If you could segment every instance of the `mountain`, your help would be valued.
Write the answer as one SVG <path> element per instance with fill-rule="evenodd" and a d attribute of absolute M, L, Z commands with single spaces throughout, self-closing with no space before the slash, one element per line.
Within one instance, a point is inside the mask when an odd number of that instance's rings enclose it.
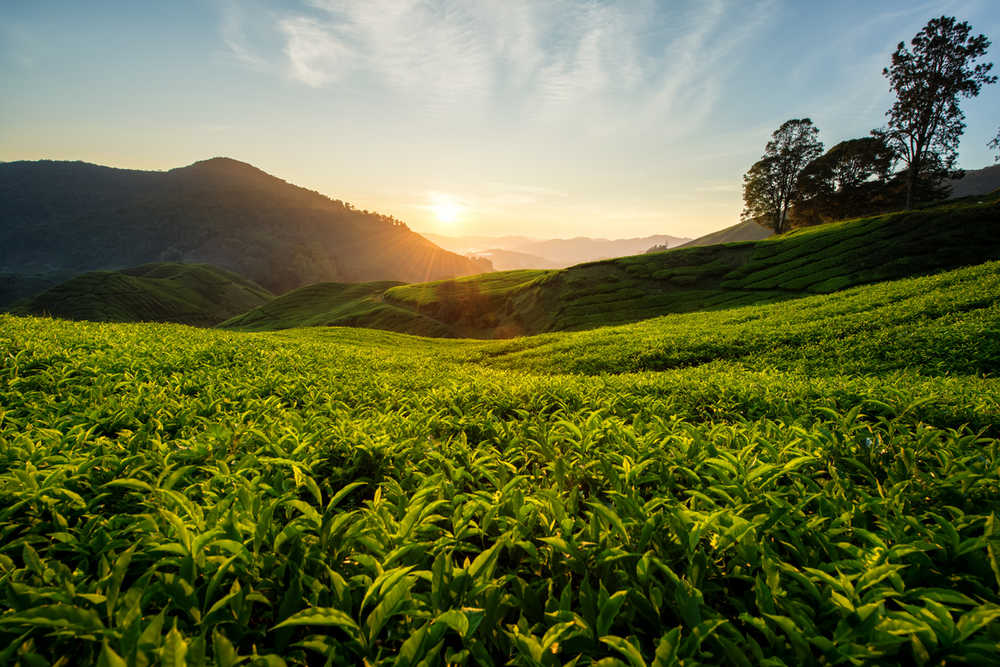
<path fill-rule="evenodd" d="M 428 238 L 444 248 L 470 256 L 486 256 L 501 250 L 520 253 L 522 257 L 497 254 L 498 265 L 494 263 L 494 269 L 500 270 L 524 268 L 562 268 L 585 262 L 637 254 L 642 252 L 654 245 L 678 246 L 690 239 L 661 234 L 646 237 L 610 240 L 599 238 L 580 237 L 568 239 L 536 239 L 520 236 L 493 237 L 477 236 L 448 237 L 443 235 L 425 234 Z"/>
<path fill-rule="evenodd" d="M 677 246 L 679 248 L 687 248 L 725 243 L 762 240 L 773 235 L 773 230 L 767 228 L 752 221 L 746 221 L 708 234 Z M 653 246 L 646 252 L 661 252 L 667 249 L 660 246 Z"/>
<path fill-rule="evenodd" d="M 563 266 L 569 266 L 585 262 L 634 255 L 642 252 L 654 245 L 664 245 L 673 248 L 689 240 L 684 238 L 661 234 L 645 237 L 610 240 L 606 239 L 581 237 L 569 239 L 556 239 L 537 241 L 520 246 L 516 250 L 548 258 Z"/>
<path fill-rule="evenodd" d="M 164 261 L 205 263 L 231 270 L 277 292 L 321 281 L 347 282 L 381 280 L 414 281 L 446 278 L 491 270 L 489 263 L 446 252 L 393 218 L 358 210 L 346 203 L 288 183 L 250 165 L 226 158 L 215 158 L 165 172 L 123 170 L 79 162 L 13 162 L 0 164 L 0 273 L 43 275 L 52 271 L 76 273 L 98 269 L 112 269 Z"/>
<path fill-rule="evenodd" d="M 440 247 L 453 252 L 464 255 L 477 253 L 489 248 L 509 250 L 514 250 L 528 244 L 538 241 L 538 239 L 524 236 L 510 235 L 500 237 L 476 235 L 454 236 L 422 232 L 421 235 L 430 240 Z"/>
<path fill-rule="evenodd" d="M 957 201 L 936 207 L 813 226 L 764 240 L 680 248 L 662 252 L 588 263 L 561 270 L 504 271 L 450 280 L 394 286 L 377 295 L 373 289 L 364 308 L 338 314 L 339 322 L 421 334 L 431 329 L 427 318 L 439 323 L 448 336 L 499 338 L 553 331 L 585 329 L 636 321 L 669 313 L 691 312 L 773 302 L 841 290 L 853 286 L 925 274 L 1000 259 L 1000 193 L 981 204 L 974 201 Z M 250 327 L 240 317 L 222 324 L 234 328 L 284 328 L 311 324 L 327 306 L 322 302 L 289 304 L 286 312 L 296 312 L 294 318 L 255 317 Z M 391 322 L 376 311 L 370 319 L 365 312 L 374 303 L 393 307 Z M 260 310 L 282 308 L 286 294 Z"/>
<path fill-rule="evenodd" d="M 950 198 L 956 198 L 988 194 L 1000 188 L 1000 165 L 993 165 L 982 169 L 966 171 L 963 178 L 950 181 L 951 185 Z"/>
<path fill-rule="evenodd" d="M 44 315 L 66 319 L 116 322 L 139 321 L 174 322 L 202 326 L 211 326 L 269 301 L 275 296 L 258 285 L 231 272 L 206 265 L 167 263 L 156 263 L 119 271 L 96 271 L 74 277 L 14 306 L 11 310 L 18 314 Z"/>
<path fill-rule="evenodd" d="M 525 269 L 539 269 L 562 268 L 561 264 L 550 259 L 527 253 L 496 248 L 470 254 L 470 256 L 485 258 L 492 263 L 494 270 L 499 271 Z"/>

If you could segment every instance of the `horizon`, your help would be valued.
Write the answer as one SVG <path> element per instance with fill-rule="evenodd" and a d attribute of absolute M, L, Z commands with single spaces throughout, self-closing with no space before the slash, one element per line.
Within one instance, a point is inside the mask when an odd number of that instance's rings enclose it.
<path fill-rule="evenodd" d="M 286 181 L 401 220 L 418 233 L 451 236 L 625 239 L 663 234 L 692 238 L 737 224 L 742 206 L 742 175 L 759 157 L 772 131 L 787 118 L 809 116 L 818 125 L 825 148 L 881 126 L 893 97 L 881 72 L 897 42 L 908 41 L 932 15 L 955 15 L 995 42 L 986 60 L 996 61 L 1000 8 L 983 1 L 907 3 L 846 3 L 833 9 L 778 1 L 685 3 L 675 7 L 562 2 L 540 9 L 528 3 L 487 4 L 472 9 L 451 2 L 406 6 L 400 3 L 245 3 L 222 1 L 142 8 L 115 2 L 85 7 L 55 1 L 3 9 L 0 54 L 13 91 L 0 111 L 0 160 L 78 160 L 120 168 L 166 170 L 226 154 Z M 986 143 L 997 131 L 1000 86 L 986 86 L 979 98 L 962 102 L 968 126 L 961 142 L 959 166 L 973 170 L 995 163 Z"/>

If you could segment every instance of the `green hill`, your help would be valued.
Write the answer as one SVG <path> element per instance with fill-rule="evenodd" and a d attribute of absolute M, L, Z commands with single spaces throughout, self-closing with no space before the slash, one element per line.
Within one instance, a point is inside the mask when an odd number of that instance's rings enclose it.
<path fill-rule="evenodd" d="M 387 290 L 402 283 L 395 282 L 375 282 L 371 283 L 321 283 L 300 288 L 223 322 L 220 326 L 248 331 L 282 329 L 307 326 L 363 326 L 391 330 L 397 328 L 420 335 L 433 336 L 447 336 L 449 331 L 442 323 L 428 317 L 423 317 L 384 302 L 383 295 Z"/>
<path fill-rule="evenodd" d="M 236 328 L 271 329 L 322 323 L 327 297 L 338 310 L 338 322 L 405 332 L 463 337 L 500 338 L 552 331 L 575 330 L 636 321 L 661 315 L 773 302 L 843 289 L 851 286 L 925 274 L 1000 258 L 1000 200 L 995 196 L 987 202 L 959 201 L 936 207 L 816 226 L 760 241 L 685 248 L 584 264 L 558 271 L 529 270 L 498 272 L 458 279 L 391 287 L 380 296 L 373 286 L 366 302 L 344 308 L 334 285 L 323 298 L 297 299 L 286 307 L 281 297 L 268 307 L 285 314 L 272 319 L 264 312 L 254 316 L 251 327 L 239 319 L 224 324 Z M 395 308 L 391 319 L 370 308 L 371 302 Z"/>
<path fill-rule="evenodd" d="M 15 305 L 12 309 L 15 313 L 53 316 L 66 319 L 116 322 L 137 321 L 174 322 L 202 326 L 212 326 L 234 315 L 268 302 L 274 296 L 258 285 L 229 271 L 206 265 L 169 263 L 156 263 L 119 271 L 97 271 L 77 276 Z"/>
<path fill-rule="evenodd" d="M 74 275 L 93 270 L 112 270 L 154 262 L 208 263 L 246 276 L 276 293 L 319 282 L 406 281 L 432 280 L 492 270 L 488 261 L 470 259 L 440 249 L 394 218 L 356 209 L 352 205 L 288 183 L 250 165 L 227 158 L 215 158 L 164 172 L 124 170 L 84 163 L 46 161 L 0 163 L 0 273 L 30 275 L 58 272 Z"/>
<path fill-rule="evenodd" d="M 187 664 L 864 665 L 995 664 L 1000 642 L 1000 262 L 775 303 L 660 317 L 622 326 L 496 341 L 443 340 L 344 326 L 249 334 L 165 324 L 102 324 L 0 315 L 0 658 L 11 664 L 145 664 Z M 489 295 L 526 293 L 548 273 L 490 282 Z M 429 306 L 437 301 L 436 290 L 417 286 L 399 296 Z M 736 246 L 750 267 L 756 246 Z"/>

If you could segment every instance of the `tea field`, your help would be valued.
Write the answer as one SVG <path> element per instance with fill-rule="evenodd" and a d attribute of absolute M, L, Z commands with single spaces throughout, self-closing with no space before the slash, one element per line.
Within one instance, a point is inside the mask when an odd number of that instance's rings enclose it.
<path fill-rule="evenodd" d="M 247 334 L 164 324 L 100 324 L 0 315 L 0 664 L 205 665 L 642 665 L 990 664 L 1000 655 L 1000 263 L 770 304 L 670 316 L 617 327 L 498 341 L 428 339 L 368 329 L 319 328 Z"/>

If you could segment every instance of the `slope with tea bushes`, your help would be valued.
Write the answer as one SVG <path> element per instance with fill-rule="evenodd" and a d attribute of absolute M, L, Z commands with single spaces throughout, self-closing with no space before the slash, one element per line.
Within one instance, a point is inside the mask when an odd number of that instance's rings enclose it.
<path fill-rule="evenodd" d="M 321 283 L 294 290 L 249 311 L 236 316 L 222 323 L 222 327 L 249 331 L 282 329 L 306 326 L 363 326 L 390 330 L 397 329 L 428 336 L 446 336 L 450 333 L 447 327 L 433 318 L 416 316 L 410 311 L 399 308 L 384 301 L 383 294 L 389 289 L 403 283 L 383 281 L 370 283 Z"/>
<path fill-rule="evenodd" d="M 584 264 L 559 271 L 511 271 L 391 288 L 383 296 L 383 301 L 398 308 L 388 327 L 361 311 L 352 318 L 355 325 L 429 334 L 428 317 L 438 323 L 439 335 L 499 338 L 553 331 L 578 330 L 637 321 L 669 313 L 682 313 L 773 302 L 844 289 L 851 286 L 920 275 L 1000 258 L 1000 202 L 996 196 L 986 202 L 959 201 L 936 207 L 827 224 L 760 241 L 692 247 Z M 256 317 L 255 330 L 312 324 L 328 306 L 319 300 L 300 310 L 299 319 Z M 330 299 L 339 305 L 340 297 L 334 294 Z M 230 324 L 241 327 L 239 319 Z"/>
<path fill-rule="evenodd" d="M 258 285 L 229 271 L 206 265 L 169 263 L 157 263 L 114 272 L 108 271 L 91 272 L 72 278 L 14 306 L 13 312 L 92 321 L 150 321 L 173 322 L 202 326 L 211 326 L 272 299 L 273 295 Z"/>
<path fill-rule="evenodd" d="M 0 315 L 0 663 L 51 664 L 65 655 L 82 664 L 432 664 L 611 665 L 992 664 L 1000 651 L 1000 349 L 1000 263 L 991 263 L 932 276 L 702 315 L 672 315 L 621 327 L 502 341 L 452 341 L 341 327 L 247 334 L 160 324 L 94 324 Z"/>

